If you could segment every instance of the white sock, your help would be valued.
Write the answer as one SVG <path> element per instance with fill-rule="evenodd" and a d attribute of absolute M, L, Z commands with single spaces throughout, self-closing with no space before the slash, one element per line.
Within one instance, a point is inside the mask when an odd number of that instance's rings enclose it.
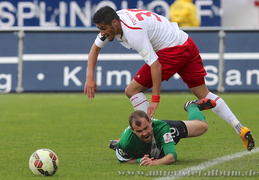
<path fill-rule="evenodd" d="M 134 108 L 134 110 L 141 110 L 147 113 L 147 111 L 149 104 L 148 100 L 144 94 L 145 93 L 140 92 L 142 93 L 138 93 L 134 95 L 130 98 L 130 102 L 131 102 Z"/>
<path fill-rule="evenodd" d="M 214 113 L 215 113 L 220 117 L 227 122 L 234 128 L 238 135 L 239 133 L 240 135 L 240 128 L 243 127 L 242 125 L 236 117 L 232 112 L 228 106 L 222 98 L 211 92 L 205 97 L 211 99 L 215 101 L 216 101 L 217 105 L 212 109 Z"/>

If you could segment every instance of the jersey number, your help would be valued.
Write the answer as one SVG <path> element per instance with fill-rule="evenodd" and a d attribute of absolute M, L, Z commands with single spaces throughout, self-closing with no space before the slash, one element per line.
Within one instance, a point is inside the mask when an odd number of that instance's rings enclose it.
<path fill-rule="evenodd" d="M 140 21 L 144 20 L 145 19 L 141 16 L 144 15 L 145 15 L 149 17 L 152 15 L 154 15 L 155 16 L 157 20 L 161 22 L 162 21 L 158 15 L 152 12 L 147 11 L 143 10 L 140 10 L 128 9 L 128 11 L 135 12 L 140 12 L 136 14 L 137 19 Z"/>

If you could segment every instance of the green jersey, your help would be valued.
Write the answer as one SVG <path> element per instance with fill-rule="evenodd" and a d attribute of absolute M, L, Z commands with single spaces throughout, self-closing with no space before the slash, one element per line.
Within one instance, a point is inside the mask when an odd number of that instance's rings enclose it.
<path fill-rule="evenodd" d="M 160 158 L 168 154 L 172 154 L 176 160 L 177 156 L 175 148 L 175 143 L 171 135 L 171 131 L 169 126 L 166 122 L 159 120 L 154 119 L 152 120 L 153 134 L 153 138 L 152 143 L 145 143 L 139 140 L 139 138 L 131 131 L 131 127 L 126 128 L 122 134 L 120 138 L 119 142 L 116 148 L 116 155 L 119 160 L 119 161 L 123 162 L 128 161 L 131 159 L 136 159 L 141 158 L 146 154 L 150 154 L 150 156 L 156 158 Z"/>

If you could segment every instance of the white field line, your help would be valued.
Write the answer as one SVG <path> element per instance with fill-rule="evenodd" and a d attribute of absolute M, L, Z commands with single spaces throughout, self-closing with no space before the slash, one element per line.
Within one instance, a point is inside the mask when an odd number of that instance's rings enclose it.
<path fill-rule="evenodd" d="M 218 165 L 231 160 L 242 157 L 248 155 L 254 154 L 259 152 L 259 148 L 256 148 L 251 151 L 252 152 L 246 151 L 240 152 L 217 158 L 207 161 L 196 166 L 194 166 L 181 170 L 179 170 L 179 175 L 177 176 L 172 176 L 164 177 L 156 179 L 157 180 L 171 180 L 175 179 L 179 177 L 183 177 L 188 175 L 193 172 L 198 171 L 204 170 L 204 169 L 212 167 L 216 165 Z"/>

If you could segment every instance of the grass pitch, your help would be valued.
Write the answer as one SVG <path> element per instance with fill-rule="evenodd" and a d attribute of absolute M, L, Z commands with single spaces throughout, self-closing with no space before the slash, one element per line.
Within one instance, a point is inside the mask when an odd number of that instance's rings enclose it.
<path fill-rule="evenodd" d="M 165 165 L 149 167 L 144 167 L 137 164 L 120 164 L 117 160 L 114 152 L 108 148 L 109 139 L 117 139 L 128 125 L 128 116 L 133 110 L 129 101 L 123 93 L 113 94 L 104 94 L 98 93 L 94 100 L 89 100 L 82 94 L 4 94 L 0 95 L 0 133 L 1 141 L 0 161 L 1 179 L 10 180 L 37 179 L 29 170 L 28 163 L 30 155 L 36 150 L 42 148 L 48 148 L 54 151 L 58 155 L 60 162 L 60 166 L 58 172 L 51 178 L 56 179 L 68 180 L 99 179 L 153 179 L 162 178 L 168 173 L 185 169 L 192 166 L 196 166 L 204 162 L 215 158 L 233 154 L 238 152 L 245 151 L 244 145 L 232 127 L 222 120 L 211 111 L 204 111 L 210 129 L 201 137 L 186 139 L 182 139 L 176 147 L 178 155 L 178 161 L 173 165 Z M 259 94 L 219 94 L 224 99 L 243 125 L 247 126 L 251 129 L 256 141 L 259 137 L 259 124 L 258 120 Z M 236 179 L 238 177 L 228 177 L 222 174 L 223 171 L 239 172 L 244 175 L 242 179 L 258 178 L 259 174 L 259 153 L 255 153 L 220 164 L 204 170 L 202 177 L 192 176 L 179 179 L 209 179 L 205 175 L 212 172 L 218 172 L 218 178 Z M 196 99 L 193 95 L 188 93 L 176 94 L 163 93 L 161 97 L 161 102 L 154 117 L 160 119 L 183 120 L 187 118 L 187 114 L 183 109 L 184 101 Z M 149 98 L 151 94 L 146 94 Z"/>

